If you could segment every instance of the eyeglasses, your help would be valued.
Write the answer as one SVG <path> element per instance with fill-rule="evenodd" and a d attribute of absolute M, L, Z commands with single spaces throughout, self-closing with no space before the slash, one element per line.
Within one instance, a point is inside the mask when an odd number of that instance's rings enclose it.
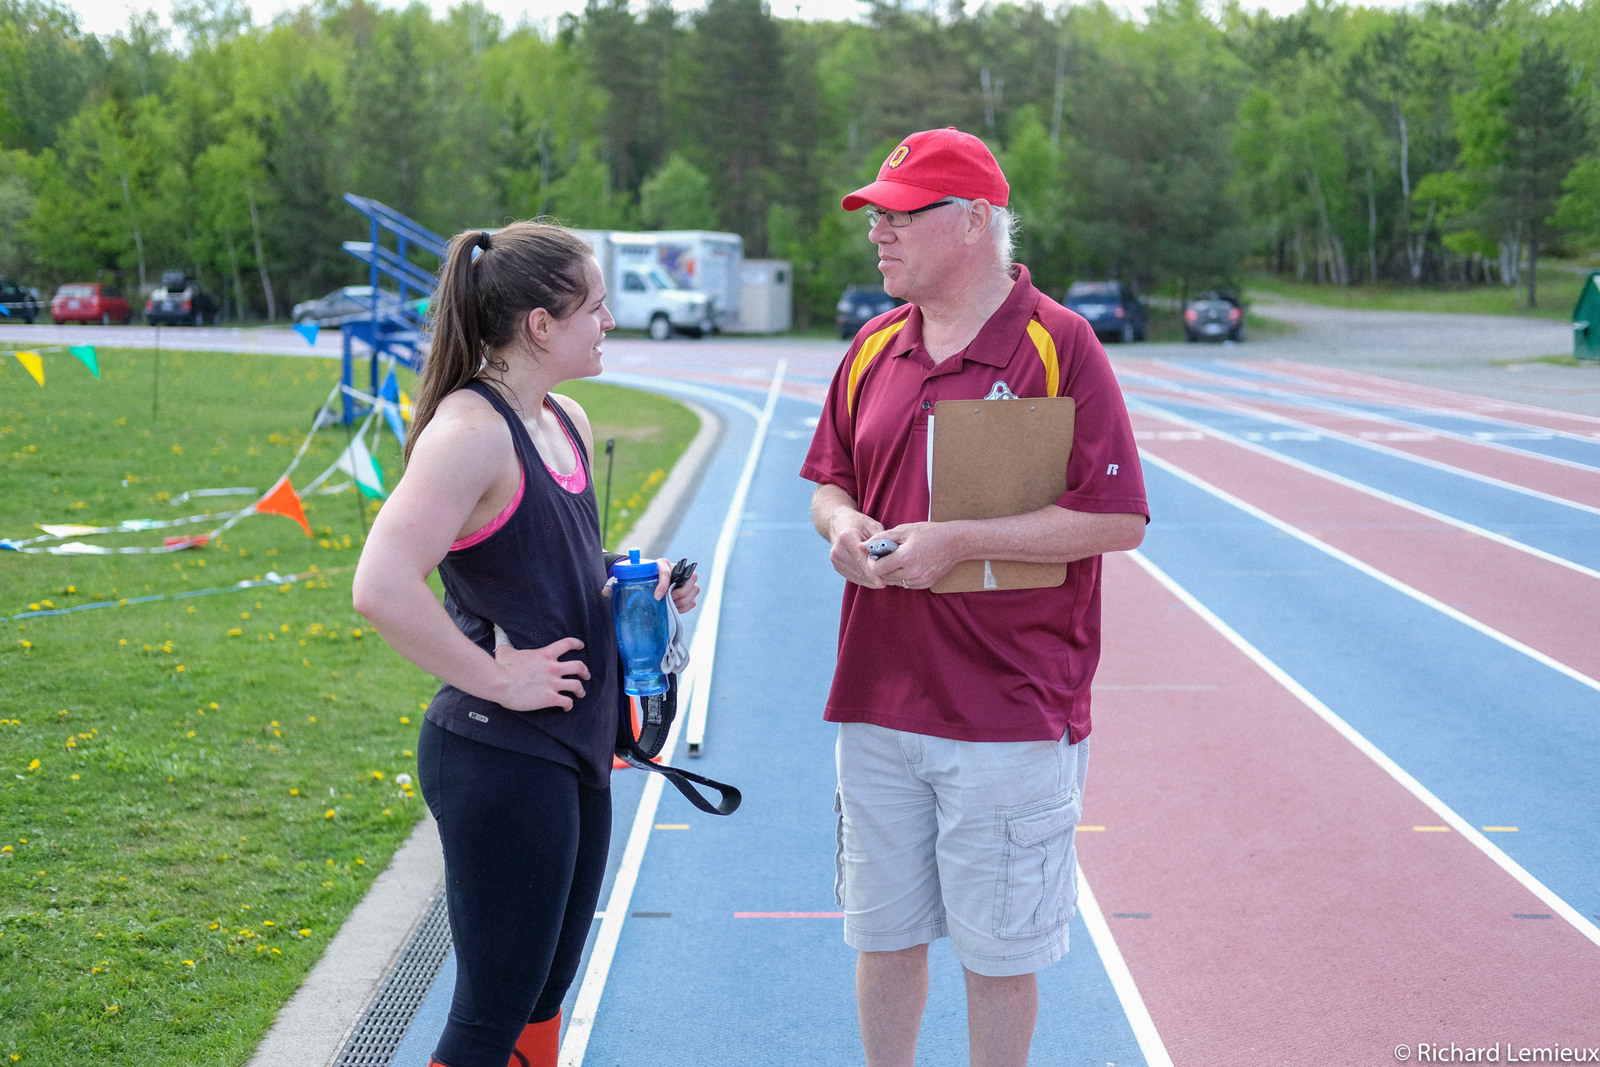
<path fill-rule="evenodd" d="M 902 228 L 910 225 L 916 215 L 954 203 L 954 200 L 948 198 L 925 206 L 907 211 L 896 211 L 870 207 L 866 209 L 866 219 L 870 228 L 875 227 L 880 220 L 886 221 L 891 228 Z"/>

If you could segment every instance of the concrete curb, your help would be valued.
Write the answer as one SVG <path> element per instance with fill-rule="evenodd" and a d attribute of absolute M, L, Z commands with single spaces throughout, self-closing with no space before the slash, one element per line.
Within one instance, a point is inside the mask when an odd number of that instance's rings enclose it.
<path fill-rule="evenodd" d="M 424 817 L 325 949 L 319 962 L 283 1008 L 246 1067 L 332 1067 L 408 945 L 444 883 L 444 865 L 435 823 L 424 810 Z M 673 397 L 700 418 L 700 428 L 633 529 L 630 541 L 652 557 L 663 551 L 707 467 L 726 428 L 723 420 L 710 409 Z"/>

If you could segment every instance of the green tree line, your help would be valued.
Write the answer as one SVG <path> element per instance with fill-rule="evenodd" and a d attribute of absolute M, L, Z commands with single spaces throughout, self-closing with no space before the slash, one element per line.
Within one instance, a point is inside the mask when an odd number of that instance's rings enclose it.
<path fill-rule="evenodd" d="M 855 22 L 779 18 L 763 0 L 713 0 L 686 14 L 661 1 L 596 0 L 549 32 L 506 23 L 473 1 L 437 18 L 421 3 L 397 11 L 360 0 L 320 0 L 262 27 L 237 0 L 179 0 L 170 31 L 146 14 L 110 38 L 83 33 L 71 11 L 48 0 L 0 0 L 0 272 L 43 287 L 101 276 L 146 291 L 165 269 L 184 268 L 224 295 L 232 318 L 283 318 L 289 305 L 362 277 L 340 240 L 365 237 L 342 193 L 371 196 L 443 233 L 545 214 L 582 228 L 713 228 L 741 233 L 748 255 L 792 260 L 800 322 L 826 321 L 842 284 L 877 278 L 862 220 L 839 209 L 840 194 L 868 180 L 904 133 L 949 124 L 984 136 L 1006 168 L 1021 226 L 1017 253 L 1049 292 L 1081 276 L 1115 276 L 1175 296 L 1234 279 L 1246 263 L 1315 283 L 1524 284 L 1531 305 L 1538 257 L 1600 241 L 1600 158 L 1595 141 L 1600 3 L 1461 0 L 1387 11 L 1314 0 L 1290 16 L 1159 0 L 1134 19 L 1097 2 L 1049 9 L 1039 3 L 867 0 Z"/>

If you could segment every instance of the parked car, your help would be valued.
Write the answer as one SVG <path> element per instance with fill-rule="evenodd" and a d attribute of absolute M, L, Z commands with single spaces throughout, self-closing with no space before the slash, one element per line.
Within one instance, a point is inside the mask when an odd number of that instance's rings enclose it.
<path fill-rule="evenodd" d="M 52 299 L 50 309 L 55 323 L 78 322 L 86 323 L 97 322 L 106 325 L 113 323 L 127 324 L 131 320 L 132 310 L 127 300 L 120 295 L 114 287 L 101 283 L 70 283 L 60 286 Z"/>
<path fill-rule="evenodd" d="M 1145 340 L 1147 321 L 1147 307 L 1126 284 L 1118 281 L 1076 281 L 1069 287 L 1062 301 L 1063 305 L 1086 319 L 1098 337 L 1123 342 Z"/>
<path fill-rule="evenodd" d="M 904 303 L 901 299 L 889 296 L 880 288 L 851 285 L 847 285 L 836 308 L 836 323 L 841 339 L 852 339 L 868 321 Z"/>
<path fill-rule="evenodd" d="M 292 310 L 292 321 L 297 324 L 321 321 L 355 315 L 367 315 L 371 313 L 374 288 L 369 285 L 355 285 L 338 288 L 323 297 L 295 304 Z M 379 289 L 380 310 L 391 315 L 401 306 L 398 293 Z"/>
<path fill-rule="evenodd" d="M 37 290 L 25 287 L 7 278 L 0 277 L 0 305 L 7 315 L 0 318 L 3 322 L 7 316 L 10 321 L 20 321 L 30 324 L 34 322 L 42 308 Z"/>
<path fill-rule="evenodd" d="M 213 297 L 202 290 L 198 281 L 187 277 L 185 271 L 165 271 L 162 276 L 162 287 L 153 291 L 147 300 L 144 311 L 145 321 L 152 325 L 192 325 L 198 327 L 215 320 L 217 304 Z"/>
<path fill-rule="evenodd" d="M 1244 309 L 1237 297 L 1228 292 L 1214 291 L 1200 294 L 1188 301 L 1183 312 L 1184 328 L 1187 341 L 1196 342 L 1202 339 L 1241 341 L 1245 338 Z"/>

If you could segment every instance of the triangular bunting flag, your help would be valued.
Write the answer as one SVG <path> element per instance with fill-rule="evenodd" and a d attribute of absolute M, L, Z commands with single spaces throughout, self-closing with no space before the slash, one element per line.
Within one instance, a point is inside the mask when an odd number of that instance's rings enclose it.
<path fill-rule="evenodd" d="M 405 391 L 401 390 L 399 394 L 399 407 L 402 418 L 408 422 L 412 420 L 413 411 L 411 401 Z"/>
<path fill-rule="evenodd" d="M 9 308 L 4 304 L 0 302 L 0 314 L 10 318 L 11 314 Z"/>
<path fill-rule="evenodd" d="M 361 438 L 355 438 L 335 464 L 355 479 L 361 492 L 370 499 L 385 499 L 388 495 L 383 485 L 381 468 Z"/>
<path fill-rule="evenodd" d="M 312 532 L 304 512 L 300 499 L 294 491 L 286 474 L 278 483 L 253 505 L 256 512 L 282 515 L 299 523 L 304 530 L 307 537 L 312 537 Z"/>
<path fill-rule="evenodd" d="M 17 359 L 37 382 L 41 387 L 45 385 L 42 359 L 37 353 L 29 351 L 18 351 L 14 353 Z"/>
<path fill-rule="evenodd" d="M 311 323 L 301 323 L 293 326 L 293 330 L 298 333 L 311 345 L 315 345 L 320 329 L 319 324 L 313 322 Z"/>
<path fill-rule="evenodd" d="M 69 352 L 85 364 L 97 379 L 100 375 L 95 348 L 91 345 L 69 346 Z"/>
<path fill-rule="evenodd" d="M 402 448 L 405 444 L 405 429 L 400 407 L 400 390 L 392 367 L 386 376 L 379 393 L 381 399 L 380 404 L 384 417 Z"/>

